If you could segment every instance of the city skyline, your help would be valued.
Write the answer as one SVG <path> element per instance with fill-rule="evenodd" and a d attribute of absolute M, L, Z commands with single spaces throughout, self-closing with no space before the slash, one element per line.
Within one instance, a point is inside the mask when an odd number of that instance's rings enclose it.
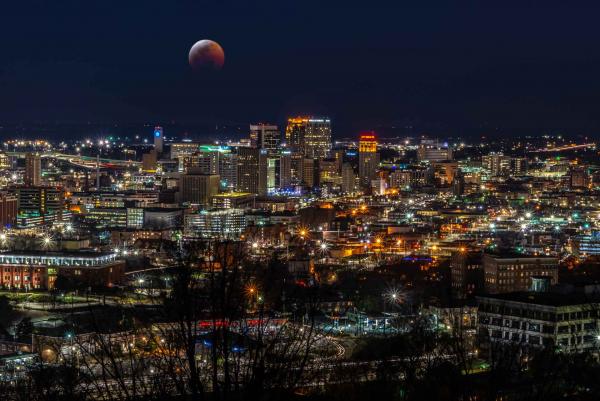
<path fill-rule="evenodd" d="M 4 5 L 0 19 L 0 391 L 5 401 L 301 401 L 457 401 L 600 400 L 600 113 L 599 5 L 574 5 L 561 2 L 481 4 L 429 2 L 278 1 L 133 0 L 125 2 L 31 0 Z"/>

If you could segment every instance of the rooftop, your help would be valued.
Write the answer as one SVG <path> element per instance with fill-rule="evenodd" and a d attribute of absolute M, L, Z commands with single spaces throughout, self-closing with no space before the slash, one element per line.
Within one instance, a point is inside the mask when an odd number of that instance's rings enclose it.
<path fill-rule="evenodd" d="M 489 299 L 538 305 L 552 306 L 556 307 L 600 302 L 600 293 L 587 293 L 583 291 L 577 291 L 566 293 L 559 291 L 537 292 L 517 292 L 479 296 L 476 298 L 479 300 Z"/>

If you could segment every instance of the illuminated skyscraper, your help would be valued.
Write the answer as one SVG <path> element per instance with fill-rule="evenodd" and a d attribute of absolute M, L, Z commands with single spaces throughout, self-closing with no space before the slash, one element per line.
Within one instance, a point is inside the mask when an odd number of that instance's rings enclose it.
<path fill-rule="evenodd" d="M 155 150 L 159 153 L 162 153 L 163 149 L 163 128 L 157 125 L 154 129 L 154 146 Z"/>
<path fill-rule="evenodd" d="M 256 148 L 265 149 L 270 153 L 272 153 L 278 150 L 280 139 L 280 133 L 279 129 L 277 125 L 271 125 L 262 123 L 250 125 L 250 134 L 251 146 Z"/>
<path fill-rule="evenodd" d="M 221 190 L 231 190 L 235 189 L 237 180 L 237 155 L 232 152 L 230 147 L 226 146 L 206 145 L 200 145 L 195 153 L 188 155 L 182 157 L 183 161 L 183 169 L 186 173 L 201 174 L 219 174 L 221 181 Z"/>
<path fill-rule="evenodd" d="M 24 181 L 25 185 L 30 186 L 39 186 L 41 183 L 41 159 L 39 154 L 29 153 L 26 156 L 26 161 Z"/>
<path fill-rule="evenodd" d="M 379 164 L 379 154 L 377 151 L 377 142 L 375 134 L 372 132 L 370 133 L 361 134 L 359 144 L 359 178 L 361 187 L 370 189 L 371 181 L 376 178 L 376 174 Z"/>
<path fill-rule="evenodd" d="M 302 117 L 298 117 L 288 119 L 288 124 L 286 128 L 286 145 L 293 150 L 299 151 L 309 158 L 327 158 L 332 147 L 331 134 L 331 124 L 330 119 L 326 118 Z"/>
<path fill-rule="evenodd" d="M 252 193 L 262 196 L 267 195 L 267 163 L 268 159 L 266 151 L 262 149 L 239 147 L 237 157 L 237 191 Z"/>
<path fill-rule="evenodd" d="M 180 203 L 188 202 L 194 204 L 198 204 L 206 206 L 210 205 L 211 197 L 215 195 L 219 192 L 220 179 L 219 175 L 213 174 L 183 174 L 180 179 Z"/>

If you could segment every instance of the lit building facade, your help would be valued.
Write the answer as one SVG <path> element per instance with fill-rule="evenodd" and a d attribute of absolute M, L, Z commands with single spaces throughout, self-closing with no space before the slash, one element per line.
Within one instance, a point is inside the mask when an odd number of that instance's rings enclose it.
<path fill-rule="evenodd" d="M 203 210 L 197 213 L 186 214 L 184 218 L 184 233 L 187 238 L 238 238 L 246 227 L 246 219 L 243 209 L 229 208 L 231 209 L 221 209 Z"/>
<path fill-rule="evenodd" d="M 305 156 L 311 158 L 327 158 L 332 148 L 331 131 L 331 122 L 329 118 L 301 117 L 289 118 L 286 129 L 286 145 L 293 150 L 301 152 Z"/>
<path fill-rule="evenodd" d="M 250 135 L 251 147 L 263 149 L 267 150 L 270 153 L 274 153 L 279 149 L 280 141 L 280 132 L 278 126 L 269 124 L 260 123 L 250 125 Z"/>
<path fill-rule="evenodd" d="M 597 350 L 599 341 L 598 336 L 599 318 L 597 304 L 597 289 L 590 291 L 582 290 L 578 293 L 533 292 L 533 291 L 481 296 L 477 297 L 478 305 L 477 330 L 483 353 L 490 354 L 503 346 L 520 347 L 525 353 L 529 349 L 556 348 L 563 352 L 579 352 Z"/>
<path fill-rule="evenodd" d="M 52 289 L 57 276 L 62 275 L 70 277 L 78 282 L 92 286 L 100 286 L 105 287 L 120 283 L 123 277 L 125 264 L 113 253 L 79 252 L 68 253 L 62 252 L 33 252 L 27 253 L 8 252 L 0 254 L 0 286 L 4 288 L 29 290 L 34 289 Z"/>
<path fill-rule="evenodd" d="M 249 148 L 239 147 L 237 155 L 237 190 L 240 192 L 246 192 L 263 196 L 267 194 L 267 180 L 268 156 L 266 150 L 255 148 Z"/>
<path fill-rule="evenodd" d="M 371 180 L 375 179 L 380 160 L 379 159 L 379 154 L 377 151 L 377 140 L 374 133 L 365 133 L 360 136 L 359 145 L 359 178 L 361 187 L 366 188 L 370 188 L 371 184 Z"/>
<path fill-rule="evenodd" d="M 24 182 L 26 186 L 37 186 L 41 185 L 41 158 L 39 154 L 33 153 L 27 153 L 25 159 L 25 169 Z"/>

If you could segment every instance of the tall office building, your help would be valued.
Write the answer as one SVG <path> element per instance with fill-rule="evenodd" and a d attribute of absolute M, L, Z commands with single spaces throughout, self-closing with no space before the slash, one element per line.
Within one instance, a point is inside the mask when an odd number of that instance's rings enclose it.
<path fill-rule="evenodd" d="M 312 188 L 319 185 L 318 178 L 318 172 L 317 159 L 311 158 L 304 158 L 303 163 L 303 179 L 302 181 L 307 187 Z"/>
<path fill-rule="evenodd" d="M 219 192 L 220 179 L 219 175 L 213 174 L 183 174 L 180 179 L 180 202 L 186 202 L 208 206 L 211 201 L 211 197 L 215 195 Z"/>
<path fill-rule="evenodd" d="M 297 117 L 288 119 L 288 124 L 286 128 L 286 143 L 288 147 L 304 154 L 304 156 L 312 158 L 327 158 L 332 148 L 331 131 L 331 124 L 330 119 L 326 118 L 302 117 Z"/>
<path fill-rule="evenodd" d="M 215 152 L 201 152 L 199 151 L 192 155 L 184 157 L 184 172 L 194 174 L 219 174 L 219 153 Z"/>
<path fill-rule="evenodd" d="M 25 185 L 30 186 L 39 186 L 41 183 L 41 159 L 39 154 L 31 153 L 26 153 L 25 165 L 26 163 L 25 170 L 24 181 Z"/>
<path fill-rule="evenodd" d="M 18 198 L 13 194 L 6 192 L 0 192 L 0 227 L 12 226 L 16 223 L 16 219 L 18 210 Z"/>
<path fill-rule="evenodd" d="M 280 132 L 278 126 L 268 124 L 261 123 L 250 125 L 250 135 L 251 147 L 262 149 L 266 149 L 270 153 L 276 152 L 279 148 L 280 136 Z"/>
<path fill-rule="evenodd" d="M 196 174 L 218 174 L 221 180 L 220 187 L 223 190 L 234 190 L 237 182 L 237 155 L 232 152 L 230 147 L 226 146 L 205 145 L 201 145 L 195 153 L 182 156 L 180 156 L 183 160 L 183 171 L 187 173 Z"/>
<path fill-rule="evenodd" d="M 513 157 L 498 153 L 493 152 L 489 154 L 482 156 L 482 167 L 488 171 L 491 176 L 522 176 L 527 174 L 528 168 L 528 159 L 524 157 Z"/>
<path fill-rule="evenodd" d="M 184 160 L 186 156 L 192 155 L 198 151 L 200 146 L 198 143 L 188 142 L 181 142 L 177 143 L 172 143 L 170 147 L 170 158 L 173 160 L 178 160 L 178 170 L 183 172 L 184 166 Z"/>
<path fill-rule="evenodd" d="M 267 194 L 267 154 L 266 150 L 255 148 L 251 148 L 239 147 L 237 155 L 237 190 L 241 192 L 247 192 L 263 196 Z"/>
<path fill-rule="evenodd" d="M 355 192 L 356 188 L 356 176 L 353 168 L 350 163 L 343 163 L 341 172 L 342 178 L 342 191 L 345 193 L 351 193 Z"/>
<path fill-rule="evenodd" d="M 279 164 L 279 180 L 278 187 L 283 189 L 292 186 L 292 161 L 291 154 L 288 150 L 281 153 Z"/>
<path fill-rule="evenodd" d="M 220 153 L 219 160 L 219 169 L 218 169 L 221 181 L 221 190 L 232 191 L 237 187 L 237 154 L 230 151 L 228 152 Z"/>
<path fill-rule="evenodd" d="M 430 162 L 439 162 L 444 161 L 453 160 L 453 152 L 451 148 L 446 146 L 432 146 L 429 141 L 425 142 L 423 141 L 419 146 L 417 152 L 417 156 L 419 161 Z"/>
<path fill-rule="evenodd" d="M 189 213 L 184 216 L 184 233 L 186 237 L 207 238 L 224 238 L 233 237 L 237 238 L 243 231 L 246 227 L 246 218 L 243 209 L 233 208 L 217 209 L 203 210 L 197 213 Z"/>
<path fill-rule="evenodd" d="M 32 214 L 30 213 L 39 214 L 54 213 L 60 215 L 61 217 L 64 210 L 64 192 L 62 188 L 56 187 L 46 187 L 40 186 L 36 187 L 30 186 L 32 187 L 24 187 L 16 188 L 16 194 L 18 198 L 19 213 Z"/>
<path fill-rule="evenodd" d="M 371 180 L 375 179 L 377 170 L 379 166 L 379 154 L 377 151 L 377 140 L 374 133 L 364 133 L 366 134 L 361 134 L 359 144 L 359 174 L 360 184 L 362 188 L 370 188 Z"/>
<path fill-rule="evenodd" d="M 297 152 L 291 152 L 290 157 L 290 167 L 291 185 L 297 185 L 302 183 L 303 179 L 304 157 L 301 153 Z"/>
<path fill-rule="evenodd" d="M 158 152 L 156 149 L 153 149 L 148 152 L 143 154 L 142 157 L 142 171 L 148 173 L 152 173 L 156 172 L 157 168 L 157 164 Z"/>
<path fill-rule="evenodd" d="M 154 146 L 155 150 L 159 153 L 163 153 L 163 128 L 157 125 L 154 129 Z"/>

